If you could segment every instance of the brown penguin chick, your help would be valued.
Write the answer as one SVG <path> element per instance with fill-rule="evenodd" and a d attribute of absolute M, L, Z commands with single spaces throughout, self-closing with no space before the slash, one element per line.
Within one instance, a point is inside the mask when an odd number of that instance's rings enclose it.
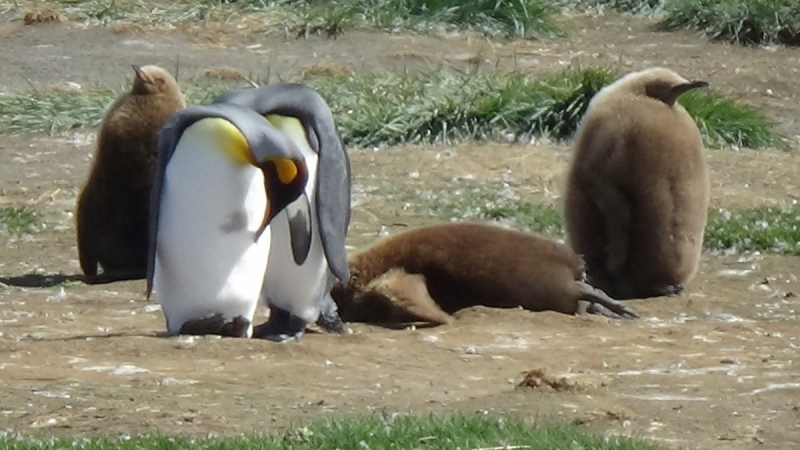
<path fill-rule="evenodd" d="M 148 225 L 150 193 L 153 180 L 160 132 L 168 119 L 185 105 L 177 82 L 167 71 L 157 66 L 150 65 L 141 67 L 132 66 L 135 73 L 132 89 L 118 97 L 109 108 L 100 126 L 96 141 L 97 147 L 88 181 L 78 199 L 76 219 L 77 245 L 81 267 L 88 283 L 99 283 L 130 279 L 138 279 L 146 277 L 148 246 Z M 104 271 L 98 275 L 98 264 Z"/>
<path fill-rule="evenodd" d="M 677 101 L 680 95 L 692 89 L 709 85 L 704 81 L 690 81 L 665 68 L 652 68 L 626 75 L 604 88 L 592 99 L 575 138 L 572 161 L 568 173 L 564 204 L 564 216 L 569 246 L 586 260 L 588 282 L 617 299 L 640 298 L 678 294 L 696 272 L 701 252 L 710 194 L 710 185 L 701 135 L 693 119 Z"/>
<path fill-rule="evenodd" d="M 521 307 L 533 311 L 551 310 L 573 315 L 583 310 L 616 318 L 636 318 L 634 312 L 583 281 L 583 260 L 566 246 L 534 235 L 486 224 L 468 223 L 447 223 L 417 228 L 384 239 L 349 258 L 351 276 L 346 284 L 336 283 L 330 293 L 338 307 L 340 317 L 345 321 L 389 324 L 422 321 L 438 324 L 450 323 L 453 319 L 450 314 L 461 309 L 479 305 L 503 308 Z"/>

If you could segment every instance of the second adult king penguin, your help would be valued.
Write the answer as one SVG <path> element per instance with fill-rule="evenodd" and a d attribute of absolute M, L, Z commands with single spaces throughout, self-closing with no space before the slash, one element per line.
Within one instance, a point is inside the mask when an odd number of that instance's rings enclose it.
<path fill-rule="evenodd" d="M 304 192 L 271 222 L 272 241 L 269 261 L 262 290 L 262 300 L 271 308 L 269 321 L 257 330 L 255 337 L 279 341 L 299 338 L 308 323 L 316 321 L 328 331 L 342 332 L 344 328 L 329 292 L 336 278 L 345 283 L 349 277 L 345 241 L 351 215 L 350 198 L 351 170 L 348 156 L 332 114 L 325 100 L 314 89 L 298 84 L 276 84 L 255 88 L 230 91 L 217 98 L 214 103 L 233 104 L 254 110 L 287 135 L 302 152 L 309 170 L 307 183 Z"/>

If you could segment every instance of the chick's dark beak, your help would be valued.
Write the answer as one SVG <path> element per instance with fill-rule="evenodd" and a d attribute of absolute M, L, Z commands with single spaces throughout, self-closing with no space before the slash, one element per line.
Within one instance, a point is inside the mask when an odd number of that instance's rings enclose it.
<path fill-rule="evenodd" d="M 689 82 L 674 86 L 672 89 L 672 96 L 675 100 L 681 95 L 691 90 L 699 88 L 704 88 L 709 86 L 708 82 L 700 80 L 689 81 Z"/>
<path fill-rule="evenodd" d="M 149 78 L 146 73 L 142 70 L 141 66 L 135 65 L 130 65 L 133 70 L 135 74 L 135 78 L 140 81 L 143 82 L 148 82 Z"/>
<path fill-rule="evenodd" d="M 274 217 L 303 193 L 308 179 L 308 172 L 304 161 L 285 158 L 270 158 L 255 164 L 263 171 L 267 198 L 267 208 L 261 225 L 254 235 L 256 242 L 261 236 Z"/>
<path fill-rule="evenodd" d="M 693 80 L 695 81 L 691 81 L 687 84 L 689 84 L 690 88 L 700 88 L 707 87 L 709 86 L 709 82 L 702 80 Z"/>

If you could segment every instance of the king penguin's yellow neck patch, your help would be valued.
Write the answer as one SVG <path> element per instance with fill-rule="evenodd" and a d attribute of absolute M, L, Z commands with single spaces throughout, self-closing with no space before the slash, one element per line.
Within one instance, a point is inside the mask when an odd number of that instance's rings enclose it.
<path fill-rule="evenodd" d="M 296 143 L 304 146 L 308 146 L 305 130 L 302 124 L 298 119 L 294 117 L 275 114 L 269 114 L 264 117 L 268 122 L 288 135 L 290 139 Z M 298 176 L 298 168 L 293 160 L 286 158 L 277 158 L 267 158 L 274 163 L 279 180 L 284 184 L 289 184 Z"/>
<path fill-rule="evenodd" d="M 266 120 L 269 121 L 272 125 L 286 133 L 291 139 L 297 143 L 302 142 L 306 146 L 308 141 L 305 130 L 301 122 L 297 118 L 289 116 L 284 116 L 275 114 L 265 115 Z"/>
<path fill-rule="evenodd" d="M 220 118 L 206 118 L 198 121 L 192 126 L 200 126 L 205 133 L 210 137 L 210 140 L 217 149 L 228 157 L 236 164 L 254 164 L 255 161 L 251 151 L 249 143 L 241 132 L 234 124 L 227 120 Z"/>

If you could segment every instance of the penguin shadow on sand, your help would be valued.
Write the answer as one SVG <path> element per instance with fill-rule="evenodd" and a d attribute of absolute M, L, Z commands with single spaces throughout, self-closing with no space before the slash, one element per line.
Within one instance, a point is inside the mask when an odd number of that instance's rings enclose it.
<path fill-rule="evenodd" d="M 48 337 L 35 339 L 34 342 L 67 342 L 76 341 L 97 340 L 106 339 L 125 338 L 140 337 L 149 338 L 160 337 L 159 332 L 153 333 L 125 332 L 112 332 L 114 333 L 82 334 L 63 337 Z"/>
<path fill-rule="evenodd" d="M 89 285 L 95 285 L 106 284 L 116 282 L 138 280 L 142 278 L 133 274 L 127 278 L 124 274 L 117 273 L 112 275 L 99 274 L 94 277 L 88 277 L 84 274 L 79 273 L 71 274 L 58 273 L 48 274 L 37 274 L 32 273 L 16 276 L 0 276 L 0 283 L 17 287 L 44 288 L 54 287 L 66 283 L 83 283 Z"/>
<path fill-rule="evenodd" d="M 28 274 L 16 276 L 0 277 L 0 283 L 10 286 L 32 288 L 45 288 L 54 287 L 65 283 L 80 282 L 84 282 L 84 275 L 80 274 L 74 274 L 70 275 L 60 273 L 56 274 Z"/>

